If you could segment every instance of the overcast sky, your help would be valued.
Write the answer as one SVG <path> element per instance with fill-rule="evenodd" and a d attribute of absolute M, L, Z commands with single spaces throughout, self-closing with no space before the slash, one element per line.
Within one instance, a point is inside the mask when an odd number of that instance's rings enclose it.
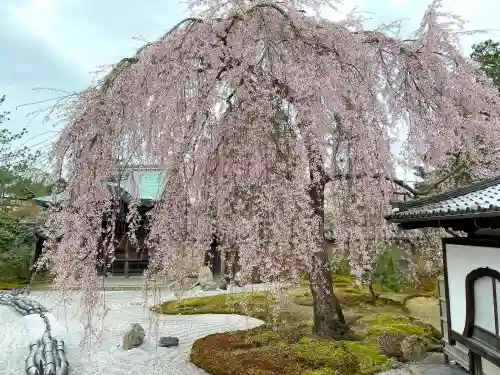
<path fill-rule="evenodd" d="M 59 95 L 53 92 L 37 90 L 35 88 L 51 88 L 70 92 L 84 89 L 92 79 L 92 72 L 104 65 L 112 64 L 124 57 L 132 55 L 142 43 L 133 37 L 142 36 L 151 42 L 185 16 L 184 6 L 173 0 L 0 0 L 0 95 L 5 94 L 8 98 L 3 108 L 12 112 L 10 121 L 2 125 L 14 131 L 27 127 L 31 136 L 39 136 L 27 142 L 34 146 L 54 136 L 54 133 L 42 134 L 53 130 L 52 124 L 43 124 L 41 116 L 28 121 L 27 114 L 41 106 L 17 107 L 24 104 L 36 102 Z M 351 9 L 355 6 L 373 13 L 369 26 L 397 19 L 408 19 L 405 24 L 405 32 L 416 28 L 429 0 L 345 0 L 341 10 Z M 469 29 L 500 29 L 496 20 L 500 10 L 500 3 L 496 0 L 445 0 L 446 8 L 470 20 Z M 493 34 L 468 37 L 462 41 L 466 53 L 470 52 L 471 44 L 491 37 L 500 39 L 500 33 L 494 31 Z"/>

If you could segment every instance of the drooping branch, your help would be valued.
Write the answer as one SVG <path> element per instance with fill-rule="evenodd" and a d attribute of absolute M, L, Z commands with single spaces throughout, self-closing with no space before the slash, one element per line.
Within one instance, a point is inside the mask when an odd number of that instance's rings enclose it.
<path fill-rule="evenodd" d="M 354 69 L 361 78 L 362 74 L 356 66 L 345 62 L 340 59 L 340 54 L 334 46 L 327 45 L 318 39 L 311 41 L 307 40 L 286 9 L 274 3 L 267 2 L 263 2 L 254 5 L 245 11 L 245 15 L 250 15 L 258 10 L 266 8 L 275 10 L 280 14 L 289 25 L 294 33 L 295 37 L 303 43 L 316 49 L 316 52 L 320 55 L 327 53 L 331 53 L 337 58 L 337 62 L 342 66 L 346 65 Z M 147 43 L 139 49 L 133 57 L 123 59 L 113 67 L 112 71 L 105 77 L 102 87 L 102 92 L 105 92 L 119 74 L 139 61 L 139 56 L 141 52 L 152 45 L 152 43 Z M 357 32 L 352 32 L 345 28 L 343 29 L 347 32 L 352 33 L 352 35 L 361 35 L 366 36 L 362 43 L 373 45 L 374 44 L 380 44 L 383 40 L 393 42 L 397 42 L 388 36 L 378 32 L 367 31 Z M 227 38 L 233 27 L 240 21 L 244 20 L 243 14 L 236 13 L 225 19 L 218 18 L 213 20 L 220 22 L 230 20 L 230 22 L 224 29 L 225 35 L 220 35 L 213 31 L 216 36 L 222 41 L 224 45 L 227 45 Z M 188 17 L 179 22 L 163 35 L 160 39 L 166 39 L 175 31 L 185 24 L 189 23 L 188 28 L 196 24 L 205 22 L 200 18 Z M 402 47 L 398 49 L 398 54 L 408 54 L 413 56 L 413 53 Z M 229 62 L 226 66 L 222 68 L 218 76 L 231 67 Z M 402 42 L 415 41 L 407 39 Z M 388 53 L 385 49 L 383 52 Z"/>
<path fill-rule="evenodd" d="M 426 153 L 437 166 L 447 160 L 449 147 L 470 151 L 472 161 L 479 151 L 470 143 L 471 135 L 498 137 L 498 93 L 476 78 L 476 71 L 453 46 L 454 34 L 438 22 L 436 1 L 432 6 L 413 40 L 402 40 L 377 31 L 349 30 L 346 24 L 317 19 L 296 11 L 292 8 L 309 0 L 255 1 L 242 9 L 240 0 L 230 0 L 219 18 L 190 18 L 182 21 L 156 41 L 141 48 L 135 56 L 119 63 L 107 78 L 81 95 L 80 107 L 57 146 L 62 161 L 70 144 L 69 164 L 74 172 L 66 192 L 74 203 L 61 208 L 61 212 L 53 215 L 54 227 L 67 238 L 57 248 L 60 255 L 51 259 L 55 273 L 65 274 L 70 267 L 79 268 L 75 240 L 88 237 L 91 251 L 101 246 L 94 240 L 100 229 L 92 225 L 110 208 L 113 197 L 96 182 L 117 168 L 122 153 L 162 161 L 164 192 L 151 217 L 149 237 L 155 249 L 150 265 L 165 277 L 183 274 L 206 250 L 205 242 L 212 233 L 214 220 L 228 251 L 238 249 L 243 274 L 255 269 L 268 280 L 300 280 L 300 272 L 312 269 L 312 259 L 319 259 L 317 294 L 315 312 L 322 320 L 315 323 L 322 334 L 328 335 L 341 314 L 331 302 L 331 289 L 321 239 L 325 199 L 331 198 L 331 214 L 335 222 L 335 239 L 349 251 L 354 268 L 362 271 L 373 255 L 368 245 L 388 236 L 388 226 L 382 214 L 396 185 L 414 198 L 429 193 L 456 171 L 435 182 L 423 192 L 390 175 L 395 163 L 391 152 L 394 139 L 391 131 L 395 125 L 407 120 L 408 130 L 404 146 L 410 161 Z M 280 105 L 289 109 L 290 136 L 273 124 Z M 492 112 L 489 123 L 458 112 L 455 103 L 464 101 L 465 113 Z M 325 189 L 325 183 L 339 179 L 339 189 Z M 328 159 L 339 160 L 337 168 L 328 169 Z M 85 279 L 86 294 L 94 292 Z M 339 143 L 326 145 L 328 138 Z"/>
<path fill-rule="evenodd" d="M 409 193 L 408 195 L 412 198 L 416 198 L 420 196 L 424 196 L 427 195 L 433 191 L 440 185 L 455 175 L 466 166 L 464 164 L 460 164 L 460 165 L 433 183 L 428 186 L 424 191 L 419 191 L 413 188 L 402 180 L 390 176 L 377 173 L 371 175 L 366 173 L 352 174 L 342 174 L 342 173 L 330 175 L 326 176 L 326 183 L 334 181 L 343 179 L 348 180 L 368 178 L 377 179 L 384 179 L 391 182 L 404 189 Z"/>

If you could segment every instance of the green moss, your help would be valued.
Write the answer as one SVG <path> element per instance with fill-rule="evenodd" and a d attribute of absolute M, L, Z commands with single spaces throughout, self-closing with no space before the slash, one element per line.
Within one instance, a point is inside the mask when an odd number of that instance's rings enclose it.
<path fill-rule="evenodd" d="M 358 358 L 360 366 L 360 374 L 368 374 L 370 373 L 388 370 L 392 367 L 392 363 L 387 356 L 381 354 L 378 345 L 368 342 L 363 343 L 346 341 L 345 344 L 346 348 Z"/>
<path fill-rule="evenodd" d="M 330 368 L 325 368 L 321 369 L 309 370 L 304 373 L 304 375 L 328 375 L 335 374 L 335 370 Z"/>
<path fill-rule="evenodd" d="M 398 324 L 394 324 L 389 326 L 380 326 L 376 325 L 370 326 L 366 331 L 367 336 L 377 336 L 387 332 L 390 333 L 402 334 L 410 336 L 411 335 L 416 335 L 425 336 L 425 331 L 421 328 L 417 326 L 409 325 Z"/>
<path fill-rule="evenodd" d="M 339 299 L 343 307 L 353 307 L 358 306 L 361 304 L 373 304 L 373 300 L 372 297 L 368 291 L 360 288 L 346 287 L 348 288 L 336 288 L 334 292 Z M 312 292 L 301 289 L 301 292 L 293 294 L 295 303 L 302 306 L 313 306 Z M 402 310 L 404 306 L 404 301 L 399 301 L 391 298 L 380 296 L 376 300 L 376 306 L 389 305 L 399 306 Z"/>
<path fill-rule="evenodd" d="M 291 345 L 289 355 L 293 357 L 296 361 L 306 363 L 309 367 L 320 368 L 334 369 L 337 373 L 349 375 L 354 375 L 360 373 L 360 366 L 358 358 L 352 353 L 348 349 L 342 342 L 321 340 L 315 340 L 307 338 L 303 338 L 297 344 Z"/>
<path fill-rule="evenodd" d="M 28 285 L 29 284 L 29 280 L 23 279 L 16 279 L 12 280 L 0 280 L 0 290 L 9 290 L 11 289 L 23 287 Z"/>
<path fill-rule="evenodd" d="M 183 299 L 164 302 L 153 307 L 153 311 L 164 314 L 181 314 L 185 315 L 202 314 L 234 314 L 247 315 L 264 320 L 270 317 L 273 301 L 270 294 L 261 292 L 255 293 L 247 293 L 225 294 L 194 298 Z"/>
<path fill-rule="evenodd" d="M 334 287 L 341 287 L 339 288 L 349 287 L 353 286 L 355 283 L 355 279 L 353 276 L 339 275 L 333 275 L 332 280 Z"/>
<path fill-rule="evenodd" d="M 384 298 L 378 298 L 376 305 L 362 302 L 370 295 L 360 288 L 338 288 L 337 294 L 349 313 L 358 312 L 360 316 L 353 328 L 355 333 L 364 336 L 363 342 L 345 341 L 338 342 L 311 338 L 310 323 L 303 317 L 300 324 L 288 324 L 275 326 L 265 325 L 252 330 L 232 332 L 211 335 L 196 341 L 191 352 L 192 362 L 212 375 L 339 375 L 370 375 L 390 369 L 392 363 L 387 356 L 381 353 L 380 336 L 385 333 L 407 336 L 416 334 L 427 339 L 429 343 L 438 343 L 441 337 L 440 333 L 430 325 L 402 314 L 403 305 L 399 302 L 392 300 L 386 303 Z M 225 294 L 165 302 L 153 308 L 159 312 L 169 314 L 192 314 L 215 313 L 246 314 L 268 321 L 275 302 L 267 292 L 251 293 Z M 305 288 L 292 291 L 295 299 L 308 297 L 311 293 Z M 390 352 L 383 351 L 391 356 Z"/>
<path fill-rule="evenodd" d="M 389 314 L 376 314 L 374 315 L 366 316 L 360 319 L 359 322 L 364 324 L 377 325 L 400 324 L 408 324 L 411 318 L 406 316 L 397 315 Z"/>
<path fill-rule="evenodd" d="M 405 302 L 413 298 L 420 297 L 437 297 L 437 278 L 421 278 L 418 284 L 410 285 L 404 288 L 403 292 L 406 296 L 405 297 Z"/>
<path fill-rule="evenodd" d="M 310 375 L 363 375 L 372 374 L 389 368 L 391 363 L 387 357 L 380 354 L 376 345 L 368 343 L 323 340 L 304 337 L 309 328 L 305 326 L 296 326 L 280 331 L 273 331 L 264 326 L 252 330 L 232 332 L 212 335 L 196 341 L 191 352 L 191 359 L 197 366 L 214 375 Z"/>
<path fill-rule="evenodd" d="M 429 343 L 436 344 L 440 342 L 442 335 L 437 329 L 430 324 L 421 321 L 412 317 L 398 315 L 394 314 L 382 313 L 363 317 L 358 320 L 358 324 L 365 325 L 364 332 L 368 337 L 375 337 L 387 332 L 392 333 L 406 335 L 416 335 L 423 336 Z"/>

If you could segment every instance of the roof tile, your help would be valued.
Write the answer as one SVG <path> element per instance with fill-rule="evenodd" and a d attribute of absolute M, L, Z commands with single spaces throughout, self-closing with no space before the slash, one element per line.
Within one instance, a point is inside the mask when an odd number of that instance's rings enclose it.
<path fill-rule="evenodd" d="M 473 184 L 468 188 L 462 188 L 432 197 L 419 200 L 413 201 L 408 204 L 400 204 L 399 209 L 386 217 L 389 220 L 395 222 L 429 220 L 440 217 L 451 217 L 459 215 L 483 213 L 493 213 L 498 212 L 500 217 L 500 178 L 496 178 L 482 183 Z"/>

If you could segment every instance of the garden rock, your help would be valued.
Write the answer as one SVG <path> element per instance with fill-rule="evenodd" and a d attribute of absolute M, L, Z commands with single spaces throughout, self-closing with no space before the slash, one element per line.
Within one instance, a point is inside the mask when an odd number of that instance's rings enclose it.
<path fill-rule="evenodd" d="M 200 284 L 197 279 L 189 278 L 187 278 L 183 280 L 182 281 L 180 284 L 180 289 L 184 291 L 187 291 L 192 289 Z"/>
<path fill-rule="evenodd" d="M 218 285 L 213 281 L 209 282 L 208 282 L 202 285 L 202 290 L 205 291 L 211 291 L 216 290 L 218 289 Z"/>
<path fill-rule="evenodd" d="M 222 278 L 221 282 L 220 280 L 219 288 L 222 290 L 227 290 L 228 288 L 228 281 L 224 278 Z"/>
<path fill-rule="evenodd" d="M 421 337 L 417 335 L 413 335 L 405 338 L 401 343 L 401 347 L 402 359 L 405 361 L 409 361 L 413 362 L 420 361 L 427 356 L 427 352 L 426 348 L 427 346 L 425 340 Z"/>
<path fill-rule="evenodd" d="M 137 348 L 144 343 L 145 332 L 141 325 L 137 323 L 134 323 L 125 334 L 123 340 L 122 348 L 125 350 L 129 350 L 133 348 Z"/>
<path fill-rule="evenodd" d="M 389 357 L 395 358 L 402 359 L 401 343 L 407 336 L 398 333 L 388 332 L 384 332 L 377 337 L 377 342 L 380 348 L 381 353 Z"/>
<path fill-rule="evenodd" d="M 377 339 L 380 349 L 383 354 L 389 357 L 396 358 L 402 362 L 415 362 L 420 361 L 427 356 L 427 346 L 425 338 L 417 335 L 413 335 L 409 336 L 402 334 L 390 332 L 385 332 L 378 336 Z"/>
<path fill-rule="evenodd" d="M 179 344 L 179 338 L 175 337 L 160 337 L 158 344 L 159 347 L 171 347 L 178 346 Z"/>

